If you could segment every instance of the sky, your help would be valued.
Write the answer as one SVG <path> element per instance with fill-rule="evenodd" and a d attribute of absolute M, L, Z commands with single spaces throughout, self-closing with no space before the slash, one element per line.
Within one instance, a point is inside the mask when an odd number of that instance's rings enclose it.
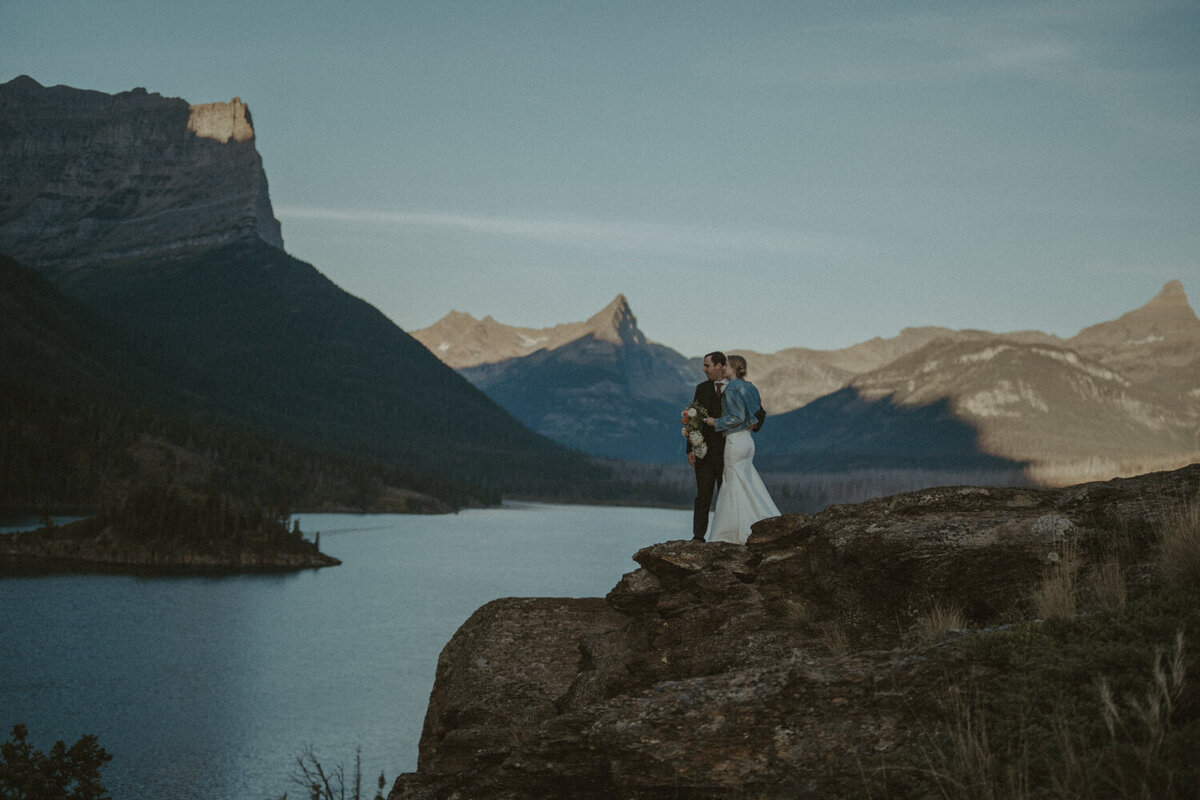
<path fill-rule="evenodd" d="M 654 2 L 453 2 L 19 0 L 0 11 L 0 83 L 25 73 L 41 83 L 117 93 L 138 87 L 198 104 L 240 98 L 248 104 L 286 248 L 412 332 L 456 310 L 526 328 L 583 320 L 624 293 L 646 336 L 692 357 L 713 349 L 839 348 L 922 324 L 1001 331 L 1036 329 L 1065 336 L 1141 306 L 1173 278 L 1181 280 L 1195 309 L 1200 301 L 1200 2 L 1109 0 L 1010 2 Z"/>

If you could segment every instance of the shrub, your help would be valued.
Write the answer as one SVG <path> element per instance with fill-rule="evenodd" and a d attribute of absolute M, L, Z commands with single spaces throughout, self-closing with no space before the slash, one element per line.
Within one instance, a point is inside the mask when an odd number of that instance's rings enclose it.
<path fill-rule="evenodd" d="M 11 740 L 0 745 L 0 797 L 6 800 L 20 798 L 43 800 L 106 800 L 110 797 L 100 781 L 99 771 L 113 757 L 98 745 L 95 735 L 85 735 L 68 748 L 63 741 L 57 741 L 47 754 L 35 749 L 27 742 L 28 731 L 25 725 L 18 724 L 13 727 Z"/>

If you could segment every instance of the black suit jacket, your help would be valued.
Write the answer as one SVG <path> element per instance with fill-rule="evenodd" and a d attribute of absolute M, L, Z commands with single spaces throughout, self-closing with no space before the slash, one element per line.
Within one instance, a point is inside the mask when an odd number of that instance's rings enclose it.
<path fill-rule="evenodd" d="M 693 401 L 701 404 L 708 411 L 708 416 L 716 418 L 722 416 L 722 405 L 712 381 L 707 380 L 697 385 L 695 391 Z M 708 447 L 708 453 L 704 460 L 716 459 L 719 464 L 723 459 L 723 455 L 725 443 L 723 435 L 712 427 L 704 424 L 701 430 Z M 689 443 L 688 452 L 691 448 Z"/>

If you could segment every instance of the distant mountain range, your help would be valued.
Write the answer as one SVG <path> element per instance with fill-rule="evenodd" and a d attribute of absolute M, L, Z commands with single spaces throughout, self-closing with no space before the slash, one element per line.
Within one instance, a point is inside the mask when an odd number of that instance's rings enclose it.
<path fill-rule="evenodd" d="M 757 442 L 761 465 L 782 472 L 883 468 L 977 468 L 1022 467 L 1033 481 L 1059 484 L 1169 468 L 1200 460 L 1200 324 L 1179 282 L 1173 280 L 1145 305 L 1113 321 L 1091 326 L 1068 340 L 1037 331 L 1006 333 L 926 327 L 828 352 L 797 347 L 770 354 L 731 349 L 746 356 L 771 418 Z M 532 428 L 578 449 L 613 457 L 672 461 L 684 455 L 676 416 L 702 377 L 698 361 L 645 339 L 624 296 L 588 321 L 540 329 L 514 327 L 456 312 L 412 335 Z"/>
<path fill-rule="evenodd" d="M 373 463 L 402 468 L 417 485 L 389 489 L 403 492 L 429 482 L 474 486 L 476 499 L 502 492 L 518 496 L 595 499 L 623 491 L 620 482 L 605 485 L 607 469 L 528 429 L 369 304 L 342 291 L 312 266 L 287 255 L 274 217 L 249 112 L 241 101 L 195 105 L 139 90 L 112 95 L 60 86 L 47 89 L 25 75 L 0 86 L 0 252 L 10 256 L 7 302 L 21 308 L 27 294 L 64 293 L 57 313 L 8 321 L 4 371 L 14 386 L 22 386 L 24 373 L 45 366 L 29 385 L 30 402 L 5 406 L 5 431 L 28 430 L 37 395 L 83 401 L 102 384 L 126 407 L 177 420 L 193 417 L 284 444 L 361 460 L 364 475 Z M 37 437 L 6 438 L 6 463 L 36 457 Z M 92 349 L 75 332 L 93 326 L 82 315 L 102 321 L 110 348 Z M 86 417 L 86 401 L 71 405 L 81 438 L 100 436 Z M 196 457 L 185 430 L 169 443 L 185 458 Z M 114 359 L 154 365 L 130 372 L 113 368 Z M 36 287 L 18 264 L 30 266 L 49 284 Z M 367 483 L 383 489 L 377 470 Z"/>

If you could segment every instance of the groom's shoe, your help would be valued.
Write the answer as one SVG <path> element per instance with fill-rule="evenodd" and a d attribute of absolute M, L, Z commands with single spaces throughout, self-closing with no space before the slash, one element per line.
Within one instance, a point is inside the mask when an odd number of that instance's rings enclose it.
<path fill-rule="evenodd" d="M 706 538 L 703 536 L 693 536 L 692 539 L 693 542 L 702 542 L 700 543 L 706 542 Z"/>

